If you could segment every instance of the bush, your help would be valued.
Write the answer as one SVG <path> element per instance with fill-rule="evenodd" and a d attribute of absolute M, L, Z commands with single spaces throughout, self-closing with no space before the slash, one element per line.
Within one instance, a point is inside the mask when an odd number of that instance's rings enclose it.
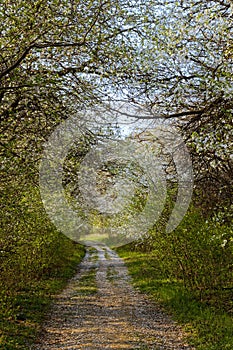
<path fill-rule="evenodd" d="M 186 288 L 190 289 L 200 300 L 204 300 L 213 303 L 230 310 L 232 306 L 231 304 L 233 288 L 232 281 L 233 235 L 232 226 L 220 219 L 226 215 L 219 213 L 208 219 L 204 218 L 197 209 L 191 208 L 177 229 L 168 234 L 161 227 L 154 229 L 149 238 L 147 237 L 143 240 L 134 244 L 134 249 L 146 252 L 153 257 L 153 264 L 162 276 L 173 279 L 182 280 Z"/>

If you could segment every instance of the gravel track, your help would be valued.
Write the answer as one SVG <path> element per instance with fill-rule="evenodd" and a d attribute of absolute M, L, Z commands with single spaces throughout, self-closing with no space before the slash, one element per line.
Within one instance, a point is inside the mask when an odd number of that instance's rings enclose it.
<path fill-rule="evenodd" d="M 71 280 L 65 290 L 57 297 L 49 315 L 43 326 L 42 332 L 37 342 L 31 349 L 36 350 L 55 350 L 59 349 L 72 350 L 83 349 L 90 350 L 119 349 L 145 350 L 150 349 L 159 350 L 188 350 L 195 349 L 185 344 L 184 335 L 180 327 L 176 324 L 148 298 L 133 288 L 125 265 L 115 252 L 105 246 L 96 244 L 87 248 L 87 253 L 76 276 Z M 85 287 L 82 282 L 93 270 L 97 274 L 92 290 Z"/>

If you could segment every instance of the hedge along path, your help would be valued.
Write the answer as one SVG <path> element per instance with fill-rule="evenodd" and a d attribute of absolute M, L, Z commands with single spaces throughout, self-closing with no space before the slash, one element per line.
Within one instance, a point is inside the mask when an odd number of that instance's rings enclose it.
<path fill-rule="evenodd" d="M 65 290 L 57 298 L 51 311 L 43 327 L 41 336 L 32 348 L 38 350 L 51 350 L 64 349 L 68 350 L 85 349 L 95 350 L 112 349 L 152 349 L 183 350 L 195 349 L 184 342 L 184 334 L 179 326 L 172 321 L 170 317 L 163 312 L 144 295 L 135 290 L 131 284 L 127 269 L 122 259 L 113 251 L 105 246 L 96 244 L 91 247 L 87 247 L 87 253 L 76 276 L 70 282 Z"/>

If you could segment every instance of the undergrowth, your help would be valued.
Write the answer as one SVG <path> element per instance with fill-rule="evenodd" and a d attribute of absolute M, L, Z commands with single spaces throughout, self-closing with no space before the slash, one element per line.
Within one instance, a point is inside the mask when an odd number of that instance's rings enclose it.
<path fill-rule="evenodd" d="M 77 267 L 85 253 L 84 247 L 64 237 L 60 237 L 60 245 L 61 243 L 64 251 L 58 251 L 61 255 L 58 263 L 46 271 L 42 276 L 35 278 L 27 279 L 26 283 L 16 290 L 9 290 L 7 293 L 3 288 L 4 284 L 2 282 L 2 288 L 0 292 L 0 348 L 6 350 L 16 350 L 20 349 L 24 350 L 29 349 L 30 344 L 34 341 L 40 329 L 40 326 L 45 316 L 48 311 L 54 296 L 62 290 L 70 278 L 76 273 Z"/>
<path fill-rule="evenodd" d="M 187 338 L 190 344 L 195 346 L 196 350 L 228 350 L 233 349 L 232 317 L 227 313 L 214 306 L 205 302 L 201 302 L 196 295 L 186 288 L 181 280 L 172 279 L 163 275 L 154 261 L 153 252 L 142 253 L 139 251 L 133 251 L 130 245 L 116 249 L 119 255 L 124 258 L 133 280 L 135 286 L 152 297 L 152 299 L 164 308 L 166 312 L 170 313 L 175 320 L 182 324 L 187 334 Z"/>

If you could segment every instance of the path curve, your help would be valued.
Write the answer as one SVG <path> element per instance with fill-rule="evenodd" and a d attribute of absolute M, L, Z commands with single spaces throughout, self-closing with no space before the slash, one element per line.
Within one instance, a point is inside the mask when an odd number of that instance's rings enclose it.
<path fill-rule="evenodd" d="M 106 246 L 96 244 L 87 248 L 87 253 L 76 276 L 70 281 L 66 289 L 58 296 L 49 316 L 43 327 L 42 335 L 32 349 L 39 350 L 55 350 L 59 349 L 72 350 L 84 349 L 89 350 L 119 349 L 143 350 L 151 349 L 158 350 L 188 350 L 195 349 L 185 343 L 183 333 L 180 327 L 176 324 L 144 295 L 135 290 L 131 284 L 127 269 L 123 261 L 116 253 Z M 84 288 L 81 281 L 96 272 L 96 284 L 97 290 Z"/>

